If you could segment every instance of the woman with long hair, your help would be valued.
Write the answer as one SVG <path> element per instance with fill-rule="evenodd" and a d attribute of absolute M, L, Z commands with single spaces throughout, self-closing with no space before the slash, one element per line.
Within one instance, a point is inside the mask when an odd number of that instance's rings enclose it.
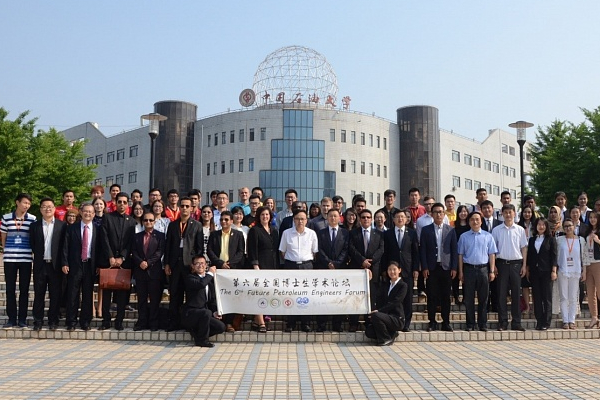
<path fill-rule="evenodd" d="M 456 219 L 454 222 L 454 227 L 457 239 L 457 243 L 461 235 L 466 232 L 470 230 L 470 227 L 467 220 L 469 213 L 468 207 L 465 205 L 460 205 L 456 210 Z M 452 295 L 454 299 L 455 304 L 460 306 L 464 303 L 459 298 L 460 290 L 460 282 L 458 273 L 452 281 Z"/>
<path fill-rule="evenodd" d="M 518 225 L 524 228 L 526 234 L 528 239 L 537 236 L 536 230 L 538 225 L 534 225 L 535 221 L 533 210 L 530 205 L 525 205 L 521 210 L 519 218 Z M 529 301 L 530 297 L 532 284 L 531 283 L 528 275 L 521 278 L 522 296 L 522 309 L 523 313 L 530 313 L 530 305 Z M 534 302 L 535 305 L 535 299 Z"/>
<path fill-rule="evenodd" d="M 131 215 L 134 219 L 136 221 L 135 232 L 136 233 L 143 232 L 144 228 L 142 220 L 144 212 L 144 207 L 142 203 L 140 202 L 133 202 L 132 206 L 131 207 Z"/>
<path fill-rule="evenodd" d="M 95 198 L 92 202 L 92 206 L 94 207 L 94 212 L 95 214 L 93 219 L 93 223 L 96 227 L 100 227 L 102 225 L 103 215 L 104 217 L 104 212 L 106 208 L 106 203 L 104 199 L 100 198 Z"/>
<path fill-rule="evenodd" d="M 320 205 L 317 203 L 312 203 L 309 208 L 309 219 L 312 219 L 317 217 L 322 214 L 321 213 Z"/>
<path fill-rule="evenodd" d="M 557 267 L 557 246 L 556 239 L 551 235 L 549 223 L 545 218 L 541 217 L 536 221 L 535 231 L 535 235 L 528 240 L 527 259 L 527 272 L 533 293 L 534 309 L 537 330 L 547 330 L 550 326 L 552 315 L 552 281 L 556 280 L 556 275 L 554 271 Z"/>
<path fill-rule="evenodd" d="M 251 228 L 248 234 L 247 251 L 250 267 L 256 270 L 265 269 L 277 269 L 279 262 L 279 235 L 277 229 L 272 226 L 273 214 L 269 207 L 263 206 L 257 209 L 257 224 Z M 267 329 L 265 322 L 265 317 L 262 315 L 255 315 L 252 328 L 261 333 L 265 333 Z"/>
<path fill-rule="evenodd" d="M 170 220 L 166 215 L 165 210 L 165 204 L 160 200 L 154 200 L 151 205 L 151 210 L 155 218 L 155 222 L 154 229 L 163 233 L 166 235 L 167 230 Z"/>
<path fill-rule="evenodd" d="M 204 252 L 205 250 L 204 256 L 208 264 L 210 264 L 210 261 L 206 253 L 206 250 L 208 246 L 208 242 L 210 233 L 216 230 L 216 226 L 214 222 L 213 215 L 213 210 L 211 205 L 204 205 L 201 209 L 201 214 L 200 221 L 202 225 L 203 232 Z"/>
<path fill-rule="evenodd" d="M 600 327 L 600 322 L 598 319 L 598 297 L 600 284 L 600 215 L 595 210 L 588 213 L 588 220 L 591 230 L 586 239 L 586 244 L 588 255 L 588 259 L 590 263 L 587 268 L 586 277 L 586 288 L 588 300 L 588 304 L 591 316 L 591 320 L 589 324 L 586 328 Z"/>
<path fill-rule="evenodd" d="M 270 197 L 266 197 L 263 203 L 264 206 L 268 207 L 271 211 L 273 215 L 272 221 L 271 224 L 273 227 L 276 227 L 276 217 L 277 219 L 276 204 L 274 198 Z"/>
<path fill-rule="evenodd" d="M 348 208 L 344 211 L 343 218 L 344 216 L 344 221 L 342 225 L 342 227 L 343 227 L 349 231 L 356 228 L 360 226 L 359 223 L 358 216 L 356 212 L 353 208 Z"/>

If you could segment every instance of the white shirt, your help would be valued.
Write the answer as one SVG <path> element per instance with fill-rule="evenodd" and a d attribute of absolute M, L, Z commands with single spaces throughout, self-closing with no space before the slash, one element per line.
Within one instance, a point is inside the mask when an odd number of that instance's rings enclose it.
<path fill-rule="evenodd" d="M 294 262 L 313 261 L 315 253 L 318 253 L 318 241 L 316 233 L 312 230 L 305 227 L 304 232 L 300 233 L 295 229 L 287 229 L 282 234 L 279 249 L 279 251 L 285 253 L 285 259 Z"/>
<path fill-rule="evenodd" d="M 80 229 L 82 240 L 83 242 L 83 238 L 84 228 L 86 225 L 88 228 L 88 234 L 87 253 L 87 259 L 91 258 L 92 243 L 93 227 L 93 223 L 91 222 L 87 225 L 82 222 L 81 223 L 81 229 Z"/>
<path fill-rule="evenodd" d="M 44 260 L 51 261 L 52 257 L 51 252 L 51 246 L 55 220 L 54 221 L 54 217 L 49 223 L 45 220 L 42 221 L 42 225 L 44 240 Z"/>
<path fill-rule="evenodd" d="M 433 218 L 430 214 L 425 214 L 420 217 L 417 220 L 415 227 L 417 234 L 418 240 L 420 240 L 420 235 L 422 228 L 433 223 Z M 443 224 L 448 224 L 449 226 L 449 221 L 447 216 L 445 215 L 443 220 Z"/>
<path fill-rule="evenodd" d="M 528 246 L 528 239 L 524 229 L 520 226 L 514 223 L 509 227 L 504 223 L 494 228 L 492 232 L 492 235 L 498 249 L 497 258 L 500 259 L 515 261 L 513 260 L 522 260 L 523 256 L 521 249 Z"/>

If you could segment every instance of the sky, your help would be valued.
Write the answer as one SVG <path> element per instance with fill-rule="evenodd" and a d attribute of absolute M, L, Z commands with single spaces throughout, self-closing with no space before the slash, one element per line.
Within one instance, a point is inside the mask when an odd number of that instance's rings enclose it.
<path fill-rule="evenodd" d="M 508 123 L 523 119 L 543 128 L 558 119 L 579 123 L 585 121 L 580 108 L 594 109 L 600 106 L 600 1 L 519 1 L 374 1 L 209 1 L 52 1 L 4 1 L 0 13 L 0 106 L 9 111 L 9 120 L 26 110 L 38 118 L 37 127 L 46 130 L 52 127 L 61 130 L 87 122 L 96 122 L 106 136 L 138 127 L 140 115 L 152 112 L 155 101 L 182 100 L 198 104 L 198 118 L 241 108 L 237 97 L 244 88 L 251 88 L 258 65 L 273 51 L 291 44 L 310 47 L 325 56 L 336 72 L 339 89 L 338 100 L 347 95 L 353 98 L 349 108 L 395 121 L 397 108 L 412 105 L 429 105 L 439 108 L 439 127 L 482 141 L 491 129 L 500 128 L 511 132 Z M 527 132 L 529 141 L 535 133 L 534 127 Z"/>

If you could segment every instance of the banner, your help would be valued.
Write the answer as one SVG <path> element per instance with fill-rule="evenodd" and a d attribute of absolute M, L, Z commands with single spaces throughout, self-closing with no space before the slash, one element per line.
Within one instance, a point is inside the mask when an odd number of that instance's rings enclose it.
<path fill-rule="evenodd" d="M 222 314 L 235 313 L 242 314 L 295 315 L 369 314 L 370 310 L 369 283 L 367 270 L 248 270 L 244 269 L 230 270 L 218 269 L 215 278 L 215 285 L 218 309 Z"/>

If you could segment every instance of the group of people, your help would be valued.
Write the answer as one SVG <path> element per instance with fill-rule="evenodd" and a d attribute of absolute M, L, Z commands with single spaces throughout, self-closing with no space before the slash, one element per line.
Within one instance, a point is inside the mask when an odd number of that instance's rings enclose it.
<path fill-rule="evenodd" d="M 63 203 L 56 207 L 52 198 L 41 199 L 39 221 L 29 211 L 33 199 L 23 192 L 15 198 L 15 210 L 3 216 L 0 227 L 6 279 L 8 327 L 27 327 L 28 291 L 33 267 L 34 293 L 33 330 L 41 330 L 44 320 L 44 299 L 49 294 L 48 329 L 58 328 L 61 298 L 66 298 L 66 328 L 73 331 L 77 325 L 87 331 L 94 316 L 102 318 L 100 329 L 122 329 L 129 296 L 129 290 L 100 290 L 96 309 L 92 290 L 102 268 L 131 269 L 138 300 L 138 319 L 133 330 L 159 330 L 159 309 L 164 287 L 168 284 L 169 304 L 167 332 L 187 328 L 198 346 L 212 347 L 208 337 L 218 333 L 239 329 L 240 315 L 218 315 L 213 280 L 216 269 L 368 269 L 372 312 L 365 317 L 365 334 L 381 345 L 392 345 L 399 331 L 410 332 L 414 281 L 420 294 L 426 294 L 429 323 L 427 330 L 453 331 L 450 320 L 451 298 L 466 307 L 466 329 L 486 331 L 488 310 L 498 311 L 498 330 L 509 329 L 507 294 L 511 296 L 511 329 L 522 331 L 520 306 L 528 307 L 531 289 L 538 330 L 550 328 L 553 308 L 558 301 L 565 329 L 575 329 L 575 319 L 584 293 L 579 281 L 586 281 L 592 319 L 588 327 L 600 326 L 595 291 L 600 278 L 599 211 L 587 209 L 587 194 L 579 195 L 579 204 L 567 211 L 565 194 L 559 191 L 546 219 L 538 211 L 533 197 L 529 195 L 518 217 L 509 192 L 501 193 L 502 209 L 496 212 L 483 187 L 476 191 L 477 204 L 457 207 L 454 195 L 447 195 L 442 203 L 427 195 L 422 200 L 419 189 L 413 188 L 408 192 L 409 205 L 402 209 L 396 208 L 396 191 L 389 189 L 384 192 L 385 206 L 374 212 L 366 208 L 366 200 L 358 194 L 343 212 L 344 200 L 341 196 L 326 197 L 309 209 L 293 188 L 285 191 L 285 209 L 275 212 L 276 199 L 265 197 L 261 188 L 239 188 L 239 202 L 230 204 L 228 193 L 213 190 L 209 204 L 201 206 L 202 193 L 195 189 L 183 195 L 173 188 L 166 193 L 166 203 L 159 188 L 150 189 L 148 204 L 144 204 L 141 191 L 135 189 L 130 195 L 115 184 L 110 187 L 110 200 L 105 202 L 103 186 L 92 187 L 91 200 L 76 207 L 74 194 L 69 189 L 63 193 Z M 358 331 L 360 315 L 317 315 L 316 331 L 342 331 L 347 319 L 349 332 Z M 286 330 L 312 331 L 311 316 L 288 316 Z M 262 334 L 267 331 L 268 316 L 255 315 L 251 327 Z M 441 311 L 441 326 L 435 318 L 438 306 Z M 116 304 L 116 317 L 111 321 L 112 303 Z M 17 308 L 16 293 L 17 274 L 20 294 Z M 464 294 L 459 301 L 459 282 Z"/>

